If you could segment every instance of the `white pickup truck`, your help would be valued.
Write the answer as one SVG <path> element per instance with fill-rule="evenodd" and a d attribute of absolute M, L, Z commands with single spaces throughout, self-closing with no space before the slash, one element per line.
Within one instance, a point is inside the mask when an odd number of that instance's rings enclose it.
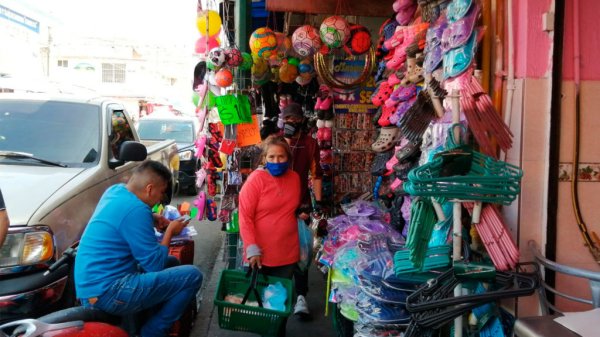
<path fill-rule="evenodd" d="M 11 223 L 5 243 L 0 249 L 0 323 L 24 317 L 32 317 L 60 307 L 73 305 L 74 291 L 71 268 L 67 266 L 48 275 L 43 275 L 48 266 L 60 256 L 64 250 L 78 241 L 102 194 L 110 185 L 126 181 L 135 167 L 146 158 L 162 162 L 173 172 L 172 187 L 176 183 L 179 166 L 179 158 L 176 144 L 171 140 L 141 143 L 130 119 L 122 104 L 106 98 L 80 99 L 31 95 L 0 94 L 0 185 Z M 170 190 L 165 197 L 165 203 L 169 202 L 172 195 Z"/>

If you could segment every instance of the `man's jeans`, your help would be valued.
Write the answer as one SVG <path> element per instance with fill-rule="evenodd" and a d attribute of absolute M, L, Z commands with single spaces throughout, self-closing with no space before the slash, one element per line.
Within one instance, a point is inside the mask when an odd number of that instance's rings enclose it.
<path fill-rule="evenodd" d="M 141 331 L 141 337 L 165 336 L 173 323 L 178 320 L 200 288 L 203 280 L 203 276 L 199 269 L 192 265 L 183 265 L 165 269 L 159 272 L 139 273 L 128 275 L 117 281 L 103 294 L 99 296 L 97 302 L 92 306 L 112 314 L 121 316 L 137 313 L 145 309 L 156 307 L 149 318 L 144 324 Z M 88 306 L 85 302 L 84 306 Z"/>

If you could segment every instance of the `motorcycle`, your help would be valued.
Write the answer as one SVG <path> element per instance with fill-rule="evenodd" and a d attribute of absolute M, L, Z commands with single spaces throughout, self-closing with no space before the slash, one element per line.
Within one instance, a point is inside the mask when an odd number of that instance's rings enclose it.
<path fill-rule="evenodd" d="M 97 308 L 86 308 L 82 306 L 77 306 L 53 312 L 35 319 L 22 319 L 0 325 L 0 337 L 101 337 L 105 336 L 118 337 L 136 336 L 145 313 L 124 316 L 111 315 Z M 189 336 L 197 310 L 195 299 L 189 306 L 180 320 L 175 324 L 179 328 L 171 329 L 169 336 L 181 337 Z M 65 264 L 73 264 L 77 251 L 77 244 L 65 250 L 62 256 L 48 268 L 44 275 L 48 275 Z"/>

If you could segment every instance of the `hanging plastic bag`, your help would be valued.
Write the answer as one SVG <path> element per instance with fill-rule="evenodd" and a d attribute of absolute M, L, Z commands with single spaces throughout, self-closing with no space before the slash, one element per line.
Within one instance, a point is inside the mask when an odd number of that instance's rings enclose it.
<path fill-rule="evenodd" d="M 299 268 L 303 271 L 307 269 L 310 265 L 312 258 L 313 234 L 310 228 L 306 225 L 304 220 L 297 218 L 298 225 L 298 229 L 300 248 L 300 259 L 298 263 Z"/>

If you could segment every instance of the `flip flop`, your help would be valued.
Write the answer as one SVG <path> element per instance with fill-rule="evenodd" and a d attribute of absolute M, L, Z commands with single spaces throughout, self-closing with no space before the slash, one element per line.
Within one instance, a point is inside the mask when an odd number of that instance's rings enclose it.
<path fill-rule="evenodd" d="M 423 63 L 423 67 L 426 73 L 430 73 L 434 71 L 440 64 L 442 60 L 443 52 L 442 54 L 441 43 L 442 35 L 448 24 L 447 20 L 444 16 L 440 16 L 436 22 L 435 26 L 430 27 L 427 32 L 426 37 L 426 45 L 424 50 L 425 58 Z"/>
<path fill-rule="evenodd" d="M 454 0 L 447 6 L 447 17 L 449 22 L 453 22 L 458 20 L 465 16 L 472 4 L 474 0 Z"/>
<path fill-rule="evenodd" d="M 467 43 L 460 47 L 448 51 L 443 57 L 443 75 L 444 79 L 453 78 L 458 76 L 467 70 L 470 66 L 474 57 L 477 44 L 478 31 L 476 29 L 471 35 Z"/>
<path fill-rule="evenodd" d="M 454 22 L 448 24 L 447 28 L 443 32 L 441 42 L 442 51 L 447 52 L 452 49 L 457 48 L 467 43 L 475 28 L 475 23 L 476 23 L 480 13 L 480 6 L 477 4 L 473 4 L 466 15 L 462 18 Z"/>
<path fill-rule="evenodd" d="M 202 188 L 203 185 L 205 181 L 207 174 L 206 170 L 203 168 L 202 168 L 196 172 L 196 185 L 199 189 Z"/>
<path fill-rule="evenodd" d="M 194 201 L 193 203 L 197 208 L 198 209 L 197 216 L 197 220 L 202 221 L 204 217 L 205 208 L 206 204 L 206 194 L 204 191 L 200 191 L 197 197 Z"/>
<path fill-rule="evenodd" d="M 201 158 L 203 156 L 206 143 L 207 139 L 207 137 L 206 135 L 202 135 L 194 142 L 196 150 L 195 155 L 197 158 Z"/>

